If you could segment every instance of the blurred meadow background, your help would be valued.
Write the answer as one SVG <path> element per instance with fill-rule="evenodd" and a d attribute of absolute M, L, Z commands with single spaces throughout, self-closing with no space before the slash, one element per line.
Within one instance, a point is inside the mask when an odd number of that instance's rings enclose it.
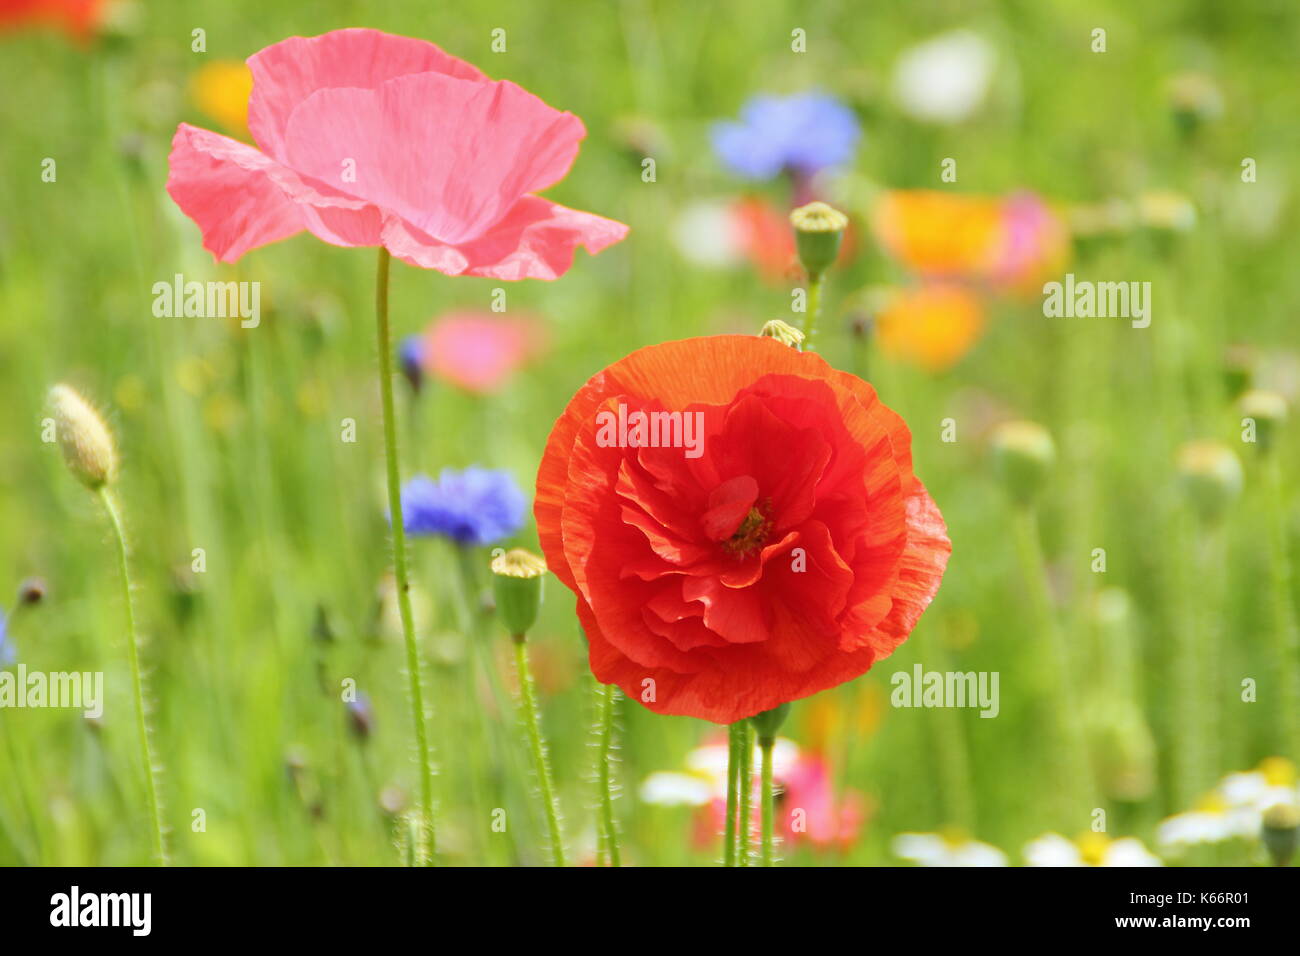
<path fill-rule="evenodd" d="M 793 865 L 930 863 L 980 840 L 1021 864 L 1029 841 L 1059 832 L 1086 862 L 1098 858 L 1094 808 L 1105 809 L 1105 838 L 1135 837 L 1167 863 L 1264 862 L 1262 803 L 1234 802 L 1241 787 L 1295 788 L 1283 678 L 1294 671 L 1300 446 L 1276 409 L 1300 401 L 1295 242 L 1300 166 L 1299 8 L 1289 2 L 829 2 L 395 3 L 206 0 L 107 4 L 107 19 L 76 36 L 57 28 L 0 31 L 0 408 L 0 606 L 7 616 L 0 667 L 105 672 L 107 703 L 97 722 L 63 709 L 0 709 L 0 863 L 136 865 L 149 853 L 114 555 L 102 513 L 40 436 L 49 386 L 68 381 L 104 410 L 117 437 L 172 858 L 187 865 L 396 864 L 404 860 L 402 814 L 416 785 L 391 587 L 373 320 L 374 254 L 297 236 L 218 267 L 164 189 L 170 140 L 180 120 L 243 139 L 244 58 L 281 38 L 361 25 L 428 40 L 582 118 L 589 132 L 574 168 L 548 197 L 630 224 L 630 237 L 554 282 L 503 283 L 393 266 L 394 335 L 446 343 L 399 387 L 403 478 L 475 465 L 508 471 L 529 497 L 546 434 L 574 390 L 602 367 L 644 344 L 788 321 L 798 276 L 784 219 L 795 199 L 821 197 L 852 217 L 846 251 L 828 281 L 816 348 L 833 364 L 865 376 L 912 427 L 916 469 L 942 510 L 955 548 L 942 588 L 909 641 L 862 679 L 796 703 L 784 728 L 786 802 L 809 808 L 808 832 L 784 833 L 783 859 Z M 435 536 L 412 539 L 442 863 L 544 864 L 546 839 L 513 706 L 510 646 L 486 599 L 489 547 L 467 549 Z M 625 864 L 712 864 L 719 856 L 715 750 L 725 730 L 621 701 L 617 721 L 616 808 Z M 591 863 L 596 847 L 593 684 L 569 594 L 553 577 L 530 646 L 571 859 Z M 748 177 L 715 148 L 717 123 L 737 120 L 751 96 L 813 93 L 838 99 L 860 130 L 846 161 L 816 177 Z M 261 323 L 154 316 L 153 286 L 175 276 L 261 282 Z M 1151 322 L 1044 316 L 1042 285 L 1069 272 L 1084 280 L 1151 282 Z M 1010 420 L 1034 420 L 1052 434 L 1056 456 L 1033 508 L 1018 505 L 999 479 L 989 441 Z M 892 707 L 892 674 L 924 670 L 999 673 L 999 710 Z M 455 357 L 485 324 L 528 343 L 509 352 L 510 374 L 467 382 Z M 986 248 L 1021 199 L 1033 212 L 1014 275 L 988 275 Z M 1085 738 L 1089 768 L 1059 765 L 1061 696 Z M 1213 714 L 1189 773 L 1177 764 L 1188 714 Z M 466 344 L 432 324 L 472 312 Z M 538 548 L 531 521 L 501 544 Z M 1244 441 L 1243 417 L 1258 419 L 1271 442 Z M 1053 632 L 1067 652 L 1064 686 L 1055 676 Z M 19 586 L 40 579 L 44 599 L 22 605 Z M 1085 776 L 1097 784 L 1083 811 L 1071 802 Z M 939 842 L 897 843 L 902 833 L 940 834 Z M 491 829 L 493 808 L 507 810 L 506 833 Z"/>

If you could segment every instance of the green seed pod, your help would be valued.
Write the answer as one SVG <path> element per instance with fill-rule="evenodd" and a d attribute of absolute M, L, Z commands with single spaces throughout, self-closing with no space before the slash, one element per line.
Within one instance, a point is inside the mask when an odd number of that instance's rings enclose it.
<path fill-rule="evenodd" d="M 491 565 L 497 609 L 503 624 L 513 638 L 522 639 L 535 623 L 542 601 L 543 579 L 547 569 L 543 559 L 523 549 L 513 549 L 493 557 Z"/>
<path fill-rule="evenodd" d="M 787 702 L 779 705 L 775 708 L 762 712 L 749 718 L 755 729 L 760 743 L 772 741 L 787 717 L 792 706 Z"/>
<path fill-rule="evenodd" d="M 1300 808 L 1292 804 L 1282 803 L 1265 810 L 1261 832 L 1261 839 L 1275 865 L 1286 866 L 1300 844 Z"/>
<path fill-rule="evenodd" d="M 68 385 L 58 384 L 50 390 L 49 399 L 54 415 L 57 438 L 67 466 L 76 478 L 94 492 L 115 480 L 118 466 L 117 450 L 111 433 L 99 413 L 77 392 Z"/>
<path fill-rule="evenodd" d="M 1056 453 L 1051 435 L 1043 426 L 1031 421 L 1020 420 L 1001 423 L 994 429 L 990 445 L 993 456 L 993 467 L 1013 500 L 1018 504 L 1030 504 L 1035 501 L 1055 463 Z"/>
<path fill-rule="evenodd" d="M 847 216 L 825 203 L 817 201 L 795 209 L 790 215 L 790 221 L 795 230 L 797 251 L 801 264 L 810 277 L 821 275 L 834 263 L 838 255 L 844 232 L 848 224 Z"/>
<path fill-rule="evenodd" d="M 771 337 L 792 348 L 799 349 L 805 337 L 803 332 L 791 325 L 779 319 L 774 319 L 765 323 L 759 333 L 760 337 Z"/>
<path fill-rule="evenodd" d="M 1219 442 L 1210 440 L 1197 440 L 1185 444 L 1178 450 L 1177 465 L 1183 486 L 1193 506 L 1202 520 L 1210 524 L 1221 520 L 1228 508 L 1241 493 L 1244 479 L 1240 460 L 1228 447 Z"/>

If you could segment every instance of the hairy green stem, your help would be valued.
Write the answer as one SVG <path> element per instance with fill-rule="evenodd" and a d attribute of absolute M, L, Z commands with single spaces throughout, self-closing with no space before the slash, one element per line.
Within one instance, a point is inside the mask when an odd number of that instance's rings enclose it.
<path fill-rule="evenodd" d="M 729 725 L 728 734 L 728 779 L 724 841 L 724 866 L 732 867 L 737 865 L 737 828 L 738 784 L 740 749 L 744 733 L 743 720 Z"/>
<path fill-rule="evenodd" d="M 774 867 L 774 808 L 773 771 L 773 753 L 774 737 L 760 737 L 759 744 L 761 756 L 761 844 L 760 865 L 764 867 Z"/>
<path fill-rule="evenodd" d="M 554 866 L 561 867 L 566 866 L 558 805 L 542 737 L 535 688 L 528 664 L 525 635 L 514 635 L 516 665 L 521 697 L 521 707 L 548 825 Z"/>
<path fill-rule="evenodd" d="M 1095 803 L 1096 793 L 1074 681 L 1076 672 L 1071 663 L 1069 647 L 1052 605 L 1045 561 L 1041 548 L 1036 510 L 1031 505 L 1018 508 L 1013 518 L 1016 548 L 1024 581 L 1029 593 L 1033 624 L 1041 637 L 1047 638 L 1051 660 L 1052 695 L 1060 743 L 1057 753 L 1057 763 L 1061 789 L 1063 824 L 1072 821 L 1077 828 Z"/>
<path fill-rule="evenodd" d="M 393 390 L 392 350 L 388 314 L 388 300 L 390 253 L 381 245 L 378 255 L 376 290 L 376 316 L 389 506 L 391 516 L 393 561 L 398 603 L 405 645 L 408 686 L 418 760 L 420 804 L 417 808 L 418 824 L 413 857 L 417 865 L 430 865 L 437 848 L 433 820 L 433 790 L 431 761 L 424 706 L 419 649 L 416 638 L 410 601 L 410 588 L 402 507 Z"/>
<path fill-rule="evenodd" d="M 603 838 L 602 843 L 610 866 L 615 867 L 621 866 L 616 819 L 614 811 L 614 785 L 612 771 L 612 759 L 614 724 L 614 718 L 620 691 L 615 684 L 604 685 L 597 683 L 597 688 L 600 698 L 598 753 L 598 782 L 600 797 Z"/>
<path fill-rule="evenodd" d="M 118 503 L 107 487 L 101 487 L 99 493 L 116 539 L 121 583 L 127 624 L 127 644 L 132 683 L 140 757 L 143 763 L 148 807 L 151 820 L 153 857 L 155 865 L 167 866 L 167 859 L 162 818 L 158 794 L 158 776 L 161 770 L 154 758 L 150 729 L 146 713 L 144 683 L 139 660 L 139 644 L 134 612 L 133 593 L 124 525 Z"/>
<path fill-rule="evenodd" d="M 1272 450 L 1266 463 L 1268 491 L 1267 523 L 1269 527 L 1270 575 L 1274 627 L 1275 653 L 1279 687 L 1277 712 L 1283 740 L 1283 751 L 1293 760 L 1300 760 L 1300 642 L 1300 635 L 1292 603 L 1291 588 L 1292 574 L 1287 547 L 1282 467 L 1276 450 Z"/>
<path fill-rule="evenodd" d="M 806 336 L 802 344 L 803 350 L 814 351 L 813 345 L 817 329 L 817 322 L 820 316 L 822 295 L 825 273 L 809 274 L 808 281 L 805 319 L 802 330 Z"/>
<path fill-rule="evenodd" d="M 752 775 L 753 727 L 749 720 L 743 720 L 740 741 L 738 772 L 738 781 L 737 865 L 743 867 L 750 866 Z"/>

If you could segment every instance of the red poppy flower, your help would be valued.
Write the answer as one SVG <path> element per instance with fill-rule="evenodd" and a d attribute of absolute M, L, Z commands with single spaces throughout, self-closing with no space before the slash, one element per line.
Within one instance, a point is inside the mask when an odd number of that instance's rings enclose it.
<path fill-rule="evenodd" d="M 84 40 L 91 34 L 102 18 L 105 0 L 0 0 L 0 32 L 32 25 L 51 25 L 63 28 L 74 37 Z"/>
<path fill-rule="evenodd" d="M 535 514 L 548 565 L 575 594 L 594 674 L 656 711 L 729 723 L 860 676 L 905 639 L 936 592 L 951 548 L 940 512 L 912 470 L 909 431 L 900 417 L 880 402 L 870 384 L 771 339 L 752 336 L 720 336 L 665 343 L 637 351 L 595 375 L 572 399 L 550 435 L 538 473 Z"/>
<path fill-rule="evenodd" d="M 533 194 L 564 179 L 587 131 L 578 117 L 554 109 L 512 82 L 489 80 L 474 67 L 423 41 L 365 29 L 344 29 L 313 38 L 293 37 L 268 47 L 247 60 L 254 77 L 247 126 L 259 149 L 185 123 L 178 126 L 169 160 L 168 193 L 203 232 L 204 245 L 219 261 L 234 261 L 249 250 L 308 230 L 324 241 L 341 246 L 382 246 L 407 263 L 453 275 L 553 279 L 568 270 L 578 244 L 594 253 L 625 237 L 626 225 L 564 207 Z"/>

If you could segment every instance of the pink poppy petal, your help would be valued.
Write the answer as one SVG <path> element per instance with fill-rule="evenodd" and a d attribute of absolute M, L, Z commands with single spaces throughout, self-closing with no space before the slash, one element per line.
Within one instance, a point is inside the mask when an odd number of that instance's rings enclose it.
<path fill-rule="evenodd" d="M 294 108 L 317 90 L 336 87 L 375 88 L 393 78 L 410 74 L 435 72 L 470 80 L 485 80 L 481 71 L 428 42 L 369 29 L 354 28 L 334 31 L 313 38 L 292 37 L 266 48 L 247 59 L 255 81 L 249 105 L 248 127 L 255 141 L 271 156 L 283 160 L 284 132 Z"/>
<path fill-rule="evenodd" d="M 362 201 L 332 193 L 327 186 L 309 182 L 246 144 L 187 124 L 180 124 L 174 137 L 169 162 L 168 193 L 187 216 L 201 228 L 204 246 L 220 261 L 234 262 L 250 249 L 287 238 L 306 229 L 328 243 L 344 246 L 379 246 L 383 220 L 379 209 Z"/>
<path fill-rule="evenodd" d="M 433 72 L 394 78 L 374 90 L 347 88 L 319 90 L 294 109 L 286 128 L 283 161 L 293 169 L 395 213 L 426 234 L 446 244 L 459 245 L 480 236 L 507 214 L 522 196 L 551 186 L 568 173 L 586 129 L 577 117 L 548 107 L 544 102 L 511 82 L 473 82 Z"/>
<path fill-rule="evenodd" d="M 386 223 L 384 243 L 393 255 L 412 265 L 435 269 L 451 275 L 469 275 L 510 281 L 526 279 L 554 280 L 564 274 L 572 266 L 575 248 L 580 245 L 593 255 L 626 237 L 628 225 L 585 212 L 571 209 L 535 196 L 525 196 L 507 216 L 487 233 L 473 242 L 454 248 L 437 242 L 395 218 Z"/>

